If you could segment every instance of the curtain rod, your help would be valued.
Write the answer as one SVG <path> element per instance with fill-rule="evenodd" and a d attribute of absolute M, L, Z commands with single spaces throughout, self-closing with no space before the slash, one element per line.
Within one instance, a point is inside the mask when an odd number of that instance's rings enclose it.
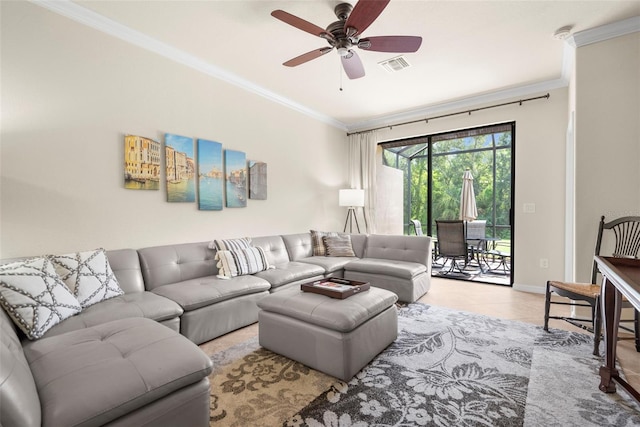
<path fill-rule="evenodd" d="M 524 99 L 483 107 L 463 111 L 459 112 L 446 114 L 427 118 L 404 122 L 392 125 L 388 125 L 370 129 L 355 132 L 347 133 L 347 136 L 358 134 L 371 131 L 379 130 L 387 128 L 391 129 L 395 126 L 400 126 L 422 122 L 428 123 L 431 120 L 449 117 L 464 114 L 470 115 L 474 112 L 510 105 L 515 104 L 521 105 L 525 102 L 543 99 L 549 99 L 551 94 L 547 93 L 546 95 Z"/>

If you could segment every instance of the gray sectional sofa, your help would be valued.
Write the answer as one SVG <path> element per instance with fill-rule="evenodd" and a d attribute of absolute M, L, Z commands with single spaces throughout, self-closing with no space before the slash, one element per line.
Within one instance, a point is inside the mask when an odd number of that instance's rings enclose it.
<path fill-rule="evenodd" d="M 107 251 L 108 261 L 124 294 L 95 304 L 51 328 L 39 340 L 29 341 L 3 309 L 0 313 L 0 426 L 90 426 L 99 425 L 122 426 L 209 425 L 209 374 L 212 370 L 211 361 L 196 345 L 256 322 L 259 310 L 257 304 L 264 296 L 314 280 L 329 276 L 368 281 L 374 286 L 394 291 L 402 302 L 413 302 L 429 290 L 431 270 L 431 238 L 424 236 L 350 235 L 355 257 L 313 256 L 311 233 L 289 235 L 256 237 L 251 239 L 253 245 L 262 249 L 272 268 L 253 274 L 224 279 L 219 277 L 214 250 L 205 242 Z M 0 264 L 16 260 L 0 260 Z"/>

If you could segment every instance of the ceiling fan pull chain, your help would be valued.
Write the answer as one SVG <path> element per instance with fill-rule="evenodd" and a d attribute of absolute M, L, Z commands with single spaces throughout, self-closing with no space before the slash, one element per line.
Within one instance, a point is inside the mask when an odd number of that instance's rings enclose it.
<path fill-rule="evenodd" d="M 340 85 L 339 89 L 342 93 L 343 90 L 343 86 L 342 88 L 343 82 L 343 69 L 341 64 L 339 62 L 339 73 Z"/>

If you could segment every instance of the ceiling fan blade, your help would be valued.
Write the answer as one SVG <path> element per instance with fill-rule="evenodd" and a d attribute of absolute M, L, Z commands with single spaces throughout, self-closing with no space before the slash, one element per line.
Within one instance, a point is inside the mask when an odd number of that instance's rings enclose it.
<path fill-rule="evenodd" d="M 341 57 L 341 61 L 344 69 L 349 79 L 357 79 L 363 77 L 365 73 L 363 65 L 358 55 L 353 50 L 349 50 L 349 54 Z"/>
<path fill-rule="evenodd" d="M 422 38 L 418 36 L 380 36 L 378 37 L 369 37 L 360 39 L 357 46 L 361 49 L 373 51 L 385 52 L 406 53 L 416 52 L 422 44 Z"/>
<path fill-rule="evenodd" d="M 333 36 L 324 29 L 303 19 L 282 10 L 275 10 L 270 14 L 274 17 L 284 22 L 301 30 L 320 37 L 333 40 Z"/>
<path fill-rule="evenodd" d="M 323 48 L 317 49 L 306 53 L 292 59 L 282 64 L 289 67 L 297 66 L 309 61 L 318 58 L 334 49 L 330 47 L 325 47 Z"/>
<path fill-rule="evenodd" d="M 345 24 L 345 32 L 350 37 L 361 33 L 372 24 L 388 4 L 390 0 L 359 0 L 351 12 Z"/>

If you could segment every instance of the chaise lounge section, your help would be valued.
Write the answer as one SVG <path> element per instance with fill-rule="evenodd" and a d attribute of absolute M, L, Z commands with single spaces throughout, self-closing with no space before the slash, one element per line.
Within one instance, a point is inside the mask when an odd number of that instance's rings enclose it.
<path fill-rule="evenodd" d="M 369 282 L 374 286 L 389 290 L 398 295 L 399 302 L 414 302 L 427 292 L 430 288 L 432 255 L 431 241 L 430 237 L 420 236 L 394 236 L 372 235 L 367 238 L 363 258 L 346 263 L 344 275 L 346 279 L 365 282 Z"/>

